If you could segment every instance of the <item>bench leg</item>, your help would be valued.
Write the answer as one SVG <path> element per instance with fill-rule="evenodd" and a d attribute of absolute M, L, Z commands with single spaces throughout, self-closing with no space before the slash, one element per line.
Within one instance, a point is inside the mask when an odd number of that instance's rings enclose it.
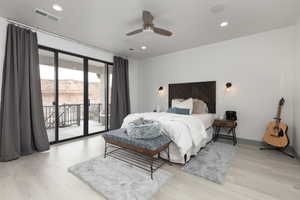
<path fill-rule="evenodd" d="M 167 149 L 168 163 L 171 167 L 172 166 L 170 158 L 170 150 L 169 145 Z"/>
<path fill-rule="evenodd" d="M 151 157 L 150 166 L 151 176 L 152 181 L 153 179 L 153 157 Z"/>
<path fill-rule="evenodd" d="M 169 147 L 168 145 L 167 152 L 168 160 L 170 163 L 170 154 Z"/>
<path fill-rule="evenodd" d="M 107 148 L 107 144 L 105 140 L 105 145 L 104 154 L 104 158 L 106 158 Z"/>

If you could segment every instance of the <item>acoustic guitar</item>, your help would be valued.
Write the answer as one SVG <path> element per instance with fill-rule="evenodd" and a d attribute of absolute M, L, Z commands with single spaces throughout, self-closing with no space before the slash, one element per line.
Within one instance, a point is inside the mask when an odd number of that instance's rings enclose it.
<path fill-rule="evenodd" d="M 288 126 L 282 122 L 280 117 L 282 108 L 285 102 L 284 98 L 281 98 L 278 105 L 278 108 L 276 117 L 275 117 L 273 122 L 270 122 L 267 128 L 266 132 L 263 137 L 263 140 L 268 144 L 274 147 L 279 148 L 284 148 L 288 146 L 289 144 L 289 139 L 287 134 Z"/>

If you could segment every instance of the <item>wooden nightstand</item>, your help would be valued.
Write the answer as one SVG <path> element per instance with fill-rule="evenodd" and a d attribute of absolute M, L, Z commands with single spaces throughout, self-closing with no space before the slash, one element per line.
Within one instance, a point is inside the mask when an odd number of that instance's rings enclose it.
<path fill-rule="evenodd" d="M 226 120 L 222 120 L 216 119 L 213 124 L 214 129 L 213 140 L 216 141 L 219 137 L 222 138 L 227 139 L 231 139 L 233 141 L 233 145 L 236 145 L 237 143 L 236 134 L 235 130 L 237 126 L 237 122 L 235 121 Z M 226 129 L 227 130 L 227 134 L 226 135 L 222 134 L 220 134 L 220 130 L 222 129 Z"/>

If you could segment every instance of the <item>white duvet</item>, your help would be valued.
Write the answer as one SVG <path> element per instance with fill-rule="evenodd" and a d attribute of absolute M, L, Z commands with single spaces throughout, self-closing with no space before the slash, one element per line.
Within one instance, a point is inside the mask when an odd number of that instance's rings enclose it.
<path fill-rule="evenodd" d="M 131 114 L 126 117 L 123 122 L 122 128 L 126 128 L 129 123 L 141 117 L 147 120 L 153 120 L 157 121 L 161 124 L 162 130 L 173 142 L 178 148 L 181 155 L 185 155 L 190 149 L 199 145 L 202 140 L 207 138 L 208 136 L 206 132 L 205 127 L 201 118 L 191 115 L 180 115 L 171 113 L 167 113 L 163 112 L 157 113 L 151 112 L 153 113 L 143 113 Z"/>

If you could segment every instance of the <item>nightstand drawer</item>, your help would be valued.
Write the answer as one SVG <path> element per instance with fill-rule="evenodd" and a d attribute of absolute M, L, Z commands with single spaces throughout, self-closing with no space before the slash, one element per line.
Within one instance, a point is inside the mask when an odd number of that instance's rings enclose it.
<path fill-rule="evenodd" d="M 215 120 L 213 126 L 222 127 L 235 127 L 237 124 L 235 121 L 223 120 Z"/>

